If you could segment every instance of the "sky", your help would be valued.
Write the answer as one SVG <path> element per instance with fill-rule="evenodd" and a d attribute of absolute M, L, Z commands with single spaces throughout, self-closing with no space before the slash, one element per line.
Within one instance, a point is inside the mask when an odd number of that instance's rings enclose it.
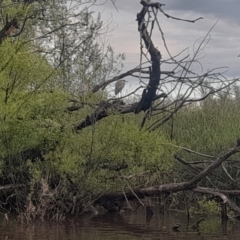
<path fill-rule="evenodd" d="M 217 67 L 228 67 L 226 75 L 229 77 L 239 77 L 240 75 L 240 48 L 240 16 L 239 12 L 240 6 L 240 0 L 163 0 L 158 2 L 166 5 L 162 8 L 166 13 L 175 17 L 193 20 L 200 17 L 205 18 L 194 23 L 183 22 L 167 18 L 160 12 L 158 18 L 170 51 L 173 56 L 186 48 L 189 48 L 188 52 L 192 53 L 193 49 L 208 32 L 211 28 L 215 25 L 211 32 L 211 39 L 205 48 L 200 62 L 205 70 Z M 95 10 L 100 12 L 104 21 L 109 20 L 110 24 L 109 42 L 114 48 L 117 53 L 125 52 L 126 56 L 124 72 L 139 65 L 140 59 L 140 40 L 137 28 L 136 14 L 141 11 L 142 7 L 139 0 L 115 0 L 115 2 L 118 12 L 110 0 L 103 4 L 103 0 L 96 1 L 99 5 L 94 7 Z M 153 40 L 155 45 L 162 52 L 163 59 L 167 59 L 168 55 L 164 48 L 160 33 L 155 26 L 155 31 Z M 196 71 L 203 70 L 198 66 L 196 66 Z M 133 80 L 129 78 L 131 84 Z"/>

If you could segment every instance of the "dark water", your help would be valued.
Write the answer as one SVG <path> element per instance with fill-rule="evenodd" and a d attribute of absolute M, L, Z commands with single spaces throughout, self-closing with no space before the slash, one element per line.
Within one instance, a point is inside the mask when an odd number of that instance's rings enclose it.
<path fill-rule="evenodd" d="M 74 222 L 68 219 L 65 223 L 58 223 L 51 222 L 37 223 L 29 225 L 22 224 L 16 221 L 6 221 L 4 218 L 0 223 L 0 239 L 7 240 L 13 239 L 16 240 L 77 240 L 81 239 L 108 240 L 117 240 L 158 239 L 169 240 L 173 239 L 200 240 L 212 240 L 216 239 L 225 240 L 235 240 L 240 239 L 240 221 L 228 221 L 227 225 L 222 225 L 219 218 L 206 218 L 206 220 L 200 224 L 199 230 L 187 229 L 187 217 L 183 214 L 177 214 L 173 212 L 168 215 L 162 215 L 157 213 L 151 217 L 146 217 L 145 209 L 142 209 L 135 212 L 125 212 L 122 214 L 109 214 L 94 216 L 86 216 Z M 175 232 L 172 230 L 172 226 L 177 223 L 181 223 L 180 232 Z M 198 220 L 199 216 L 194 219 L 190 219 L 190 224 Z"/>

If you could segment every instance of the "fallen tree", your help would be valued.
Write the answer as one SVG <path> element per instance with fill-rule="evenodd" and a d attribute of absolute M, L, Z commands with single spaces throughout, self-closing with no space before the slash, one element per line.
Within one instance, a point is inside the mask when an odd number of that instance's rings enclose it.
<path fill-rule="evenodd" d="M 240 190 L 227 190 L 208 188 L 198 186 L 199 182 L 210 174 L 224 162 L 228 160 L 233 155 L 240 152 L 240 147 L 237 143 L 237 146 L 229 150 L 225 153 L 220 156 L 211 164 L 203 170 L 192 179 L 187 182 L 176 183 L 162 184 L 164 185 L 145 187 L 147 188 L 130 189 L 127 191 L 117 193 L 105 194 L 94 200 L 93 205 L 98 205 L 107 206 L 108 211 L 120 211 L 122 206 L 123 206 L 122 202 L 133 200 L 138 201 L 142 204 L 141 199 L 148 197 L 154 197 L 159 196 L 162 194 L 177 193 L 175 192 L 185 191 L 189 190 L 198 193 L 220 197 L 222 199 L 223 203 L 228 205 L 230 209 L 234 210 L 236 213 L 240 214 L 240 208 L 232 201 L 227 196 L 233 196 L 240 195 Z"/>

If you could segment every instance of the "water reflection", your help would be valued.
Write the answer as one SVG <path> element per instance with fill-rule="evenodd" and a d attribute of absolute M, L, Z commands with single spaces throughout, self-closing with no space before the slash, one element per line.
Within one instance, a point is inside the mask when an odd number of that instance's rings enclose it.
<path fill-rule="evenodd" d="M 7 221 L 3 219 L 0 223 L 0 239 L 7 240 L 13 239 L 14 240 L 77 240 L 82 239 L 110 240 L 130 239 L 128 240 L 143 239 L 160 239 L 167 240 L 175 239 L 198 240 L 212 240 L 217 239 L 232 240 L 238 239 L 239 233 L 240 221 L 221 223 L 220 219 L 206 219 L 200 223 L 199 228 L 195 229 L 188 227 L 186 215 L 173 213 L 163 215 L 154 210 L 155 214 L 153 216 L 147 215 L 144 208 L 135 211 L 125 212 L 122 214 L 106 214 L 94 216 L 85 216 L 75 222 L 69 220 L 65 223 L 59 224 L 52 222 L 37 223 L 30 225 L 21 224 L 15 221 Z M 178 223 L 181 224 L 179 231 L 175 231 L 172 227 Z M 190 225 L 197 221 L 198 218 L 190 220 Z"/>

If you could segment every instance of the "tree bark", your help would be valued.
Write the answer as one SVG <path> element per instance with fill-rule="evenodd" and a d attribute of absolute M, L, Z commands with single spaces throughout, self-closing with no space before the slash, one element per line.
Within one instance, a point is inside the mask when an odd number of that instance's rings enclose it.
<path fill-rule="evenodd" d="M 147 30 L 147 27 L 145 23 L 145 16 L 150 6 L 156 8 L 156 5 L 150 3 L 150 1 L 140 1 L 143 6 L 143 7 L 141 11 L 137 16 L 138 25 L 138 29 L 147 49 L 151 57 L 152 67 L 151 65 L 150 72 L 150 78 L 149 82 L 147 86 L 147 89 L 143 90 L 142 98 L 138 104 L 138 105 L 135 111 L 136 115 L 142 111 L 146 111 L 150 108 L 154 98 L 155 98 L 158 87 L 160 81 L 161 73 L 160 66 L 161 54 L 159 50 L 155 47 Z"/>

